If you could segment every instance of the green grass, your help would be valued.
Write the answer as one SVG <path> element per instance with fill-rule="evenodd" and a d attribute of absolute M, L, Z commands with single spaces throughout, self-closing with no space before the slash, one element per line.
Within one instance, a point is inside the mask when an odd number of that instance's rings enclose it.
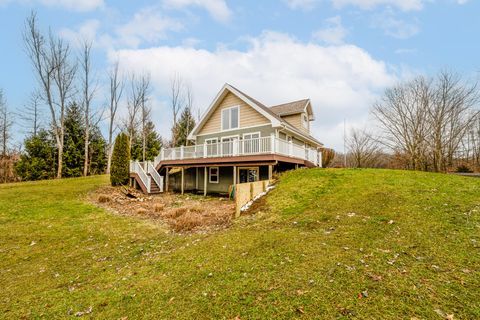
<path fill-rule="evenodd" d="M 454 314 L 455 319 L 480 319 L 480 179 L 425 173 L 379 170 L 332 170 L 310 169 L 286 173 L 267 199 L 265 207 L 257 215 L 240 217 L 229 230 L 205 235 L 171 235 L 161 227 L 147 221 L 113 215 L 84 202 L 84 194 L 107 183 L 107 176 L 5 185 L 0 187 L 0 318 L 64 318 L 92 308 L 92 312 L 83 316 L 102 319 L 136 318 L 179 319 L 232 319 L 238 316 L 242 319 L 295 318 L 313 319 L 324 318 L 441 319 L 439 313 Z M 362 291 L 369 296 L 360 298 Z"/>

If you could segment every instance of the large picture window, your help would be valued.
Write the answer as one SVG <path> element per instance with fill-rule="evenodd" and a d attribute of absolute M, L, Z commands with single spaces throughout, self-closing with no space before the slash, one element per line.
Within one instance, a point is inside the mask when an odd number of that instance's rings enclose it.
<path fill-rule="evenodd" d="M 235 129 L 239 127 L 239 107 L 237 106 L 233 107 L 222 110 L 222 130 L 226 130 Z"/>

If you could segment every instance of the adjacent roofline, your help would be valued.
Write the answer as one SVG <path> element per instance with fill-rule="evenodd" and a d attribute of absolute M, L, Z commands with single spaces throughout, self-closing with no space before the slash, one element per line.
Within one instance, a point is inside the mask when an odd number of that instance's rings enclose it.
<path fill-rule="evenodd" d="M 275 117 L 263 108 L 240 91 L 235 88 L 227 83 L 226 83 L 218 93 L 198 123 L 191 132 L 188 137 L 189 140 L 195 140 L 195 136 L 198 132 L 197 131 L 202 128 L 206 121 L 219 103 L 226 93 L 227 90 L 234 94 L 248 105 L 254 109 L 261 114 L 271 122 L 272 126 L 279 126 L 282 121 Z"/>

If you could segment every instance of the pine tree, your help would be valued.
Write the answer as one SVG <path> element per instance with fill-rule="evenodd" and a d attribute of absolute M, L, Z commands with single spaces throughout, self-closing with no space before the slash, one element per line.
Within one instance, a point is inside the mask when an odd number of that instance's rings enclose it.
<path fill-rule="evenodd" d="M 156 131 L 155 126 L 152 121 L 148 121 L 145 128 L 146 130 L 146 160 L 153 161 L 154 159 L 159 153 L 162 146 L 162 139 Z M 141 161 L 143 158 L 143 152 L 142 139 L 141 132 L 134 137 L 132 141 L 131 156 L 132 159 Z"/>
<path fill-rule="evenodd" d="M 36 180 L 54 178 L 56 173 L 56 151 L 55 142 L 50 132 L 43 129 L 40 129 L 35 135 L 33 134 L 24 141 L 25 149 L 24 153 L 21 156 L 15 167 L 17 173 L 23 181 L 32 180 Z"/>
<path fill-rule="evenodd" d="M 129 138 L 125 133 L 121 133 L 116 138 L 112 156 L 111 172 L 110 179 L 112 186 L 116 186 L 123 185 L 127 184 L 129 179 L 129 164 L 130 160 L 129 147 Z"/>
<path fill-rule="evenodd" d="M 83 150 L 84 146 L 84 130 L 83 115 L 81 109 L 75 102 L 69 105 L 66 113 L 65 122 L 65 129 L 62 176 L 67 177 L 78 177 L 82 175 L 84 162 L 84 154 Z"/>
<path fill-rule="evenodd" d="M 107 144 L 98 126 L 93 126 L 90 131 L 89 148 L 89 167 L 89 174 L 101 174 L 105 173 L 107 164 Z"/>
<path fill-rule="evenodd" d="M 188 141 L 187 138 L 195 126 L 195 120 L 190 108 L 185 108 L 182 113 L 180 119 L 172 130 L 173 134 L 176 135 L 175 144 L 174 146 L 176 147 L 184 145 L 188 145 Z"/>

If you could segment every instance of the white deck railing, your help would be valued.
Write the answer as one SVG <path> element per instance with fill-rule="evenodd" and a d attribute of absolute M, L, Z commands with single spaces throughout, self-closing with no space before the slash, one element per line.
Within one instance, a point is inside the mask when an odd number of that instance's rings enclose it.
<path fill-rule="evenodd" d="M 160 175 L 157 170 L 156 170 L 152 161 L 147 161 L 147 173 L 149 173 L 152 178 L 157 185 L 158 187 L 159 185 L 160 192 L 163 192 L 163 176 L 160 176 Z"/>
<path fill-rule="evenodd" d="M 130 172 L 136 173 L 139 177 L 145 187 L 146 187 L 147 193 L 150 193 L 151 181 L 151 177 L 147 175 L 147 174 L 144 168 L 144 163 L 140 163 L 139 161 L 130 161 Z"/>
<path fill-rule="evenodd" d="M 252 155 L 271 154 L 278 154 L 309 161 L 313 163 L 317 166 L 321 166 L 321 154 L 315 149 L 301 146 L 291 142 L 271 136 L 258 138 L 228 141 L 190 146 L 184 146 L 173 148 L 163 148 L 160 153 L 155 159 L 154 163 L 154 167 L 163 160 L 177 160 L 203 158 L 220 157 L 226 157 Z"/>

